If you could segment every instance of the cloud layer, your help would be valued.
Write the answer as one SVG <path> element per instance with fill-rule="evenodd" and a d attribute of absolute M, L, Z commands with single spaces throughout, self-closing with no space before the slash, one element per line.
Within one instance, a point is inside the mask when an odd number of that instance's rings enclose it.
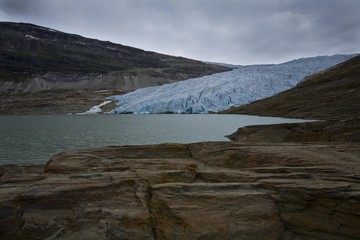
<path fill-rule="evenodd" d="M 306 56 L 360 52 L 359 46 L 360 38 L 360 1 L 356 0 L 202 0 L 31 0 L 0 0 L 0 21 L 28 22 L 57 29 L 66 32 L 76 33 L 85 36 L 110 41 L 140 48 L 173 55 L 178 55 L 203 60 L 240 64 L 263 63 L 275 63 Z"/>

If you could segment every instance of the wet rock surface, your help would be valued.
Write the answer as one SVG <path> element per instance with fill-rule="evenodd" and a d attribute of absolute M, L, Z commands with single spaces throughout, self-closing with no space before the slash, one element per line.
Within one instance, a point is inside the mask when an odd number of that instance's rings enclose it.
<path fill-rule="evenodd" d="M 0 167 L 0 239 L 358 239 L 360 233 L 360 145 L 356 143 L 254 143 L 250 144 L 233 142 L 205 142 L 192 144 L 171 144 L 136 146 L 121 146 L 62 153 L 53 156 L 45 166 L 35 165 L 5 165 Z"/>

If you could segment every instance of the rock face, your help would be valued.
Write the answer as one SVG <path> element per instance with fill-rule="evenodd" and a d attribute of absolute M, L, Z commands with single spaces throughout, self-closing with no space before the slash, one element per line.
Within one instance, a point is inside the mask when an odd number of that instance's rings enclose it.
<path fill-rule="evenodd" d="M 56 154 L 45 166 L 0 166 L 0 239 L 295 239 L 357 239 L 360 235 L 360 145 L 356 143 L 334 144 L 330 143 L 306 144 L 285 143 L 271 144 L 259 143 L 245 144 L 230 142 L 207 142 L 184 145 L 174 144 L 111 147 Z"/>
<path fill-rule="evenodd" d="M 64 33 L 59 31 L 35 25 L 22 23 L 0 22 L 0 68 L 0 92 L 4 93 L 21 92 L 35 92 L 45 90 L 62 89 L 95 90 L 113 89 L 132 90 L 143 87 L 154 86 L 229 70 L 229 68 L 184 58 L 155 53 L 114 43 L 85 38 L 78 35 Z"/>

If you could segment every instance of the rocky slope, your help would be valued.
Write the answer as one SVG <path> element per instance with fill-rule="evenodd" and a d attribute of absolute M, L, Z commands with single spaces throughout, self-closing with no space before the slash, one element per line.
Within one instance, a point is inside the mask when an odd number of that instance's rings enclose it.
<path fill-rule="evenodd" d="M 223 113 L 234 113 L 256 115 L 263 115 L 296 118 L 319 119 L 326 120 L 356 118 L 360 117 L 360 56 L 357 56 L 328 70 L 319 73 L 306 78 L 294 88 L 272 97 L 263 99 L 237 108 L 231 108 Z"/>
<path fill-rule="evenodd" d="M 0 92 L 33 92 L 52 89 L 74 89 L 87 90 L 113 89 L 132 90 L 142 87 L 152 86 L 220 72 L 227 71 L 227 67 L 209 64 L 189 59 L 165 55 L 108 42 L 85 38 L 77 35 L 65 33 L 36 25 L 22 23 L 0 22 Z"/>
<path fill-rule="evenodd" d="M 183 145 L 176 144 L 112 147 L 57 154 L 44 166 L 0 166 L 0 235 L 2 239 L 246 239 L 333 239 L 344 240 L 357 239 L 360 235 L 360 150 L 358 143 L 336 144 L 262 144 L 258 143 L 246 144 L 226 142 L 209 142 Z"/>
<path fill-rule="evenodd" d="M 41 114 L 39 115 L 48 114 L 64 114 L 85 112 L 92 107 L 101 103 L 110 95 L 117 94 L 122 94 L 126 92 L 119 90 L 89 90 L 85 91 L 77 90 L 57 89 L 59 90 L 49 90 L 31 93 L 4 94 L 0 95 L 0 115 L 28 115 Z M 115 106 L 113 103 L 108 105 L 104 106 L 103 111 L 111 111 Z"/>

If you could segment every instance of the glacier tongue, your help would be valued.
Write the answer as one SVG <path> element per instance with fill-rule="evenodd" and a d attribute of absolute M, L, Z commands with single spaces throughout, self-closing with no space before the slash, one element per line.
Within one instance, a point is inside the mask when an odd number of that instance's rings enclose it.
<path fill-rule="evenodd" d="M 303 58 L 280 64 L 258 65 L 239 66 L 231 71 L 187 80 L 175 83 L 154 87 L 140 89 L 124 95 L 112 96 L 108 99 L 117 102 L 117 107 L 109 113 L 201 113 L 216 112 L 240 105 L 246 104 L 253 101 L 271 96 L 293 87 L 305 77 L 328 68 L 349 59 L 356 55 L 336 55 L 332 56 L 322 56 L 310 58 Z"/>

